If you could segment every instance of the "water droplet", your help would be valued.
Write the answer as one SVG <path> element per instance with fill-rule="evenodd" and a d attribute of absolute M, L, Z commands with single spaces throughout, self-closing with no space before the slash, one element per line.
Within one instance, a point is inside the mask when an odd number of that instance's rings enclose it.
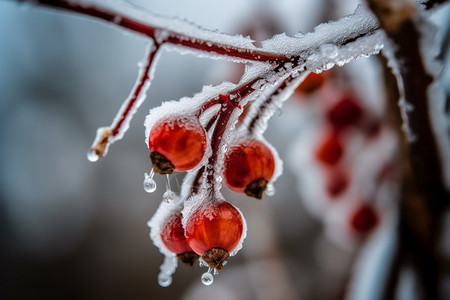
<path fill-rule="evenodd" d="M 144 176 L 143 186 L 145 191 L 149 193 L 153 193 L 156 189 L 157 187 L 156 183 L 153 178 L 154 174 L 153 168 L 150 173 L 150 174 L 145 173 Z"/>
<path fill-rule="evenodd" d="M 87 154 L 87 159 L 92 162 L 96 162 L 99 158 L 99 157 L 96 152 L 96 151 L 91 149 Z"/>
<path fill-rule="evenodd" d="M 265 195 L 271 197 L 275 195 L 276 191 L 276 190 L 273 184 L 271 183 L 269 183 L 266 188 L 265 193 Z"/>
<path fill-rule="evenodd" d="M 170 181 L 170 177 L 167 173 L 165 178 L 166 180 L 166 191 L 163 195 L 163 199 L 166 203 L 170 203 L 170 202 L 174 201 L 175 197 L 176 197 L 175 193 L 171 190 Z"/>
<path fill-rule="evenodd" d="M 169 275 L 164 273 L 160 273 L 158 276 L 158 282 L 160 286 L 165 287 L 169 287 L 172 282 L 172 277 Z"/>
<path fill-rule="evenodd" d="M 214 280 L 214 278 L 210 271 L 209 269 L 209 271 L 204 273 L 201 277 L 201 281 L 204 285 L 208 285 L 207 286 L 212 284 Z"/>
<path fill-rule="evenodd" d="M 173 202 L 174 201 L 176 196 L 174 192 L 170 190 L 168 190 L 163 194 L 163 198 L 164 202 L 169 203 Z"/>

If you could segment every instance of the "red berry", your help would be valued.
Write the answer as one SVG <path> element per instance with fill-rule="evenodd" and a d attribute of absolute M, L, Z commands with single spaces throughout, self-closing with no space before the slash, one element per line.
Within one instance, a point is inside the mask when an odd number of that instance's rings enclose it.
<path fill-rule="evenodd" d="M 182 215 L 180 211 L 176 211 L 176 212 L 170 215 L 165 219 L 161 225 L 160 237 L 163 243 L 167 249 L 176 254 L 179 259 L 184 263 L 188 265 L 192 266 L 195 260 L 198 256 L 192 249 L 187 242 L 181 220 L 182 220 Z"/>
<path fill-rule="evenodd" d="M 349 182 L 349 180 L 347 176 L 344 172 L 340 171 L 331 171 L 327 176 L 327 183 L 326 188 L 329 195 L 334 199 L 340 195 L 347 189 Z"/>
<path fill-rule="evenodd" d="M 369 233 L 376 227 L 379 222 L 379 218 L 378 213 L 372 205 L 367 203 L 364 203 L 356 208 L 352 213 L 349 220 L 351 228 L 358 234 L 364 235 Z"/>
<path fill-rule="evenodd" d="M 345 97 L 339 101 L 333 106 L 330 109 L 327 113 L 327 117 L 329 122 L 336 128 L 343 128 L 348 126 L 353 125 L 358 122 L 362 115 L 362 109 L 358 103 L 352 98 L 348 97 Z"/>
<path fill-rule="evenodd" d="M 267 184 L 272 178 L 275 168 L 275 160 L 271 150 L 263 142 L 256 140 L 247 140 L 243 141 L 240 141 L 234 144 L 227 153 L 225 159 L 224 174 L 226 183 L 229 188 L 237 192 L 244 192 L 249 196 L 255 197 L 261 199 L 263 193 L 266 188 Z"/>
<path fill-rule="evenodd" d="M 299 92 L 308 94 L 313 92 L 320 88 L 323 84 L 325 82 L 325 78 L 323 72 L 321 73 L 315 73 L 311 72 L 297 88 L 295 92 Z"/>
<path fill-rule="evenodd" d="M 186 223 L 185 234 L 189 245 L 197 254 L 202 255 L 202 259 L 206 262 L 213 268 L 220 270 L 223 268 L 223 263 L 228 257 L 230 252 L 234 250 L 239 243 L 243 232 L 243 222 L 241 214 L 234 206 L 223 200 L 215 199 L 210 202 L 201 206 L 190 215 Z"/>
<path fill-rule="evenodd" d="M 173 118 L 161 121 L 154 125 L 150 132 L 148 141 L 151 159 L 153 164 L 154 171 L 161 174 L 171 174 L 173 170 L 180 171 L 190 170 L 196 166 L 202 159 L 205 153 L 207 143 L 206 134 L 204 129 L 198 120 L 194 120 L 181 118 Z"/>
<path fill-rule="evenodd" d="M 343 154 L 344 150 L 339 139 L 339 135 L 334 131 L 333 131 L 326 134 L 324 138 L 321 140 L 316 149 L 315 154 L 316 158 L 323 163 L 331 166 L 337 164 L 341 158 Z"/>

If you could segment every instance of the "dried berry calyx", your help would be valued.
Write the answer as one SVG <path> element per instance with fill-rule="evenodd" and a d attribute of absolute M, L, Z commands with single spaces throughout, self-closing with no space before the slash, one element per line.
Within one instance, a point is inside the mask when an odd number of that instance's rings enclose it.
<path fill-rule="evenodd" d="M 154 172 L 164 175 L 167 174 L 172 174 L 175 168 L 175 167 L 166 157 L 155 151 L 150 153 L 149 156 L 151 160 L 153 167 Z"/>
<path fill-rule="evenodd" d="M 206 251 L 204 255 L 202 255 L 202 259 L 212 268 L 216 269 L 219 271 L 223 269 L 223 265 L 225 261 L 229 258 L 229 253 L 227 250 L 220 248 L 213 248 L 211 249 Z"/>
<path fill-rule="evenodd" d="M 216 199 L 212 198 L 206 203 L 198 208 L 189 215 L 186 221 L 185 233 L 188 244 L 197 254 L 201 255 L 203 260 L 212 268 L 219 270 L 223 269 L 223 262 L 227 260 L 230 253 L 236 248 L 240 241 L 243 233 L 244 223 L 240 212 L 231 204 L 221 199 Z"/>
<path fill-rule="evenodd" d="M 199 255 L 194 252 L 184 252 L 180 254 L 177 254 L 177 258 L 186 265 L 191 266 L 193 266 L 194 262 L 199 258 Z"/>
<path fill-rule="evenodd" d="M 250 140 L 242 140 L 235 142 L 227 153 L 225 159 L 224 174 L 226 183 L 229 188 L 237 192 L 244 192 L 249 196 L 261 199 L 262 195 L 266 188 L 268 183 L 272 179 L 275 169 L 275 159 L 273 154 L 269 147 L 259 140 L 252 139 Z"/>
<path fill-rule="evenodd" d="M 265 191 L 267 187 L 268 181 L 262 178 L 253 181 L 247 185 L 244 191 L 247 196 L 253 197 L 259 199 L 261 199 L 264 191 Z"/>
<path fill-rule="evenodd" d="M 181 117 L 179 118 L 169 118 L 156 123 L 149 132 L 148 144 L 150 152 L 150 157 L 154 166 L 154 172 L 162 174 L 169 174 L 174 171 L 185 171 L 194 168 L 202 159 L 206 151 L 207 141 L 205 130 L 197 119 L 190 119 Z"/>

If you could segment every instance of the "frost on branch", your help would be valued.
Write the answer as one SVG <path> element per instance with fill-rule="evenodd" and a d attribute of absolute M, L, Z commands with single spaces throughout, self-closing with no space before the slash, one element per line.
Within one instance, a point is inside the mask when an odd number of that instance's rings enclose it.
<path fill-rule="evenodd" d="M 306 69 L 317 72 L 331 68 L 335 64 L 342 65 L 358 57 L 376 54 L 382 47 L 383 35 L 377 31 L 377 23 L 374 17 L 363 7 L 359 7 L 354 14 L 337 21 L 319 25 L 313 33 L 291 37 L 281 34 L 262 42 L 261 48 L 254 47 L 251 40 L 240 36 L 232 36 L 203 29 L 181 20 L 158 17 L 147 12 L 126 4 L 117 4 L 116 0 L 111 3 L 121 8 L 121 12 L 108 11 L 109 6 L 97 8 L 95 3 L 85 3 L 81 6 L 63 1 L 42 1 L 45 5 L 62 6 L 67 9 L 80 10 L 85 13 L 108 20 L 112 20 L 117 25 L 147 36 L 153 41 L 154 45 L 139 76 L 138 81 L 110 127 L 99 129 L 89 156 L 89 160 L 95 160 L 105 154 L 111 143 L 121 138 L 128 128 L 130 120 L 143 101 L 155 68 L 153 61 L 160 47 L 168 47 L 183 53 L 190 53 L 211 58 L 225 58 L 236 62 L 247 63 L 258 61 L 267 63 L 272 62 L 280 65 L 287 62 L 291 64 L 299 70 Z"/>

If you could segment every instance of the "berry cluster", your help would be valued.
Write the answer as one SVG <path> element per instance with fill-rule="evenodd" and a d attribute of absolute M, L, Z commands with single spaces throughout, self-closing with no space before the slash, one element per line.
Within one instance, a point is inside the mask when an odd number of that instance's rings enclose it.
<path fill-rule="evenodd" d="M 306 88 L 299 86 L 296 96 L 303 110 L 309 110 L 309 117 L 313 116 L 314 120 L 301 134 L 291 149 L 290 166 L 294 168 L 299 178 L 299 192 L 308 210 L 326 224 L 326 231 L 330 238 L 345 247 L 360 242 L 382 224 L 392 210 L 398 187 L 397 171 L 395 162 L 397 150 L 397 139 L 392 129 L 379 117 L 374 113 L 377 109 L 367 109 L 371 104 L 361 98 L 347 85 L 340 84 L 337 79 L 333 78 L 336 74 L 328 73 L 319 78 L 314 74 L 309 81 L 317 84 L 308 83 Z"/>
<path fill-rule="evenodd" d="M 219 95 L 207 101 L 199 101 L 197 106 L 191 98 L 189 106 L 184 108 L 183 102 L 168 102 L 150 112 L 146 120 L 146 139 L 150 153 L 149 155 L 153 166 L 150 174 L 145 174 L 144 189 L 148 192 L 156 191 L 156 184 L 153 178 L 156 173 L 166 176 L 166 191 L 159 209 L 149 222 L 152 239 L 166 258 L 177 257 L 179 261 L 191 266 L 198 257 L 201 265 L 209 266 L 209 271 L 202 276 L 202 282 L 207 285 L 212 283 L 214 274 L 222 269 L 227 260 L 239 250 L 247 231 L 244 217 L 236 207 L 225 200 L 220 191 L 222 178 L 231 190 L 256 198 L 261 199 L 265 191 L 273 189 L 271 185 L 275 178 L 276 168 L 279 163 L 273 149 L 262 137 L 248 130 L 247 122 L 237 123 L 237 130 L 230 129 L 237 120 L 243 109 L 239 102 L 231 100 L 233 93 Z M 162 264 L 159 282 L 163 287 L 169 285 L 178 260 L 167 260 L 173 263 Z M 171 190 L 169 174 L 175 171 L 187 171 L 179 197 Z"/>

